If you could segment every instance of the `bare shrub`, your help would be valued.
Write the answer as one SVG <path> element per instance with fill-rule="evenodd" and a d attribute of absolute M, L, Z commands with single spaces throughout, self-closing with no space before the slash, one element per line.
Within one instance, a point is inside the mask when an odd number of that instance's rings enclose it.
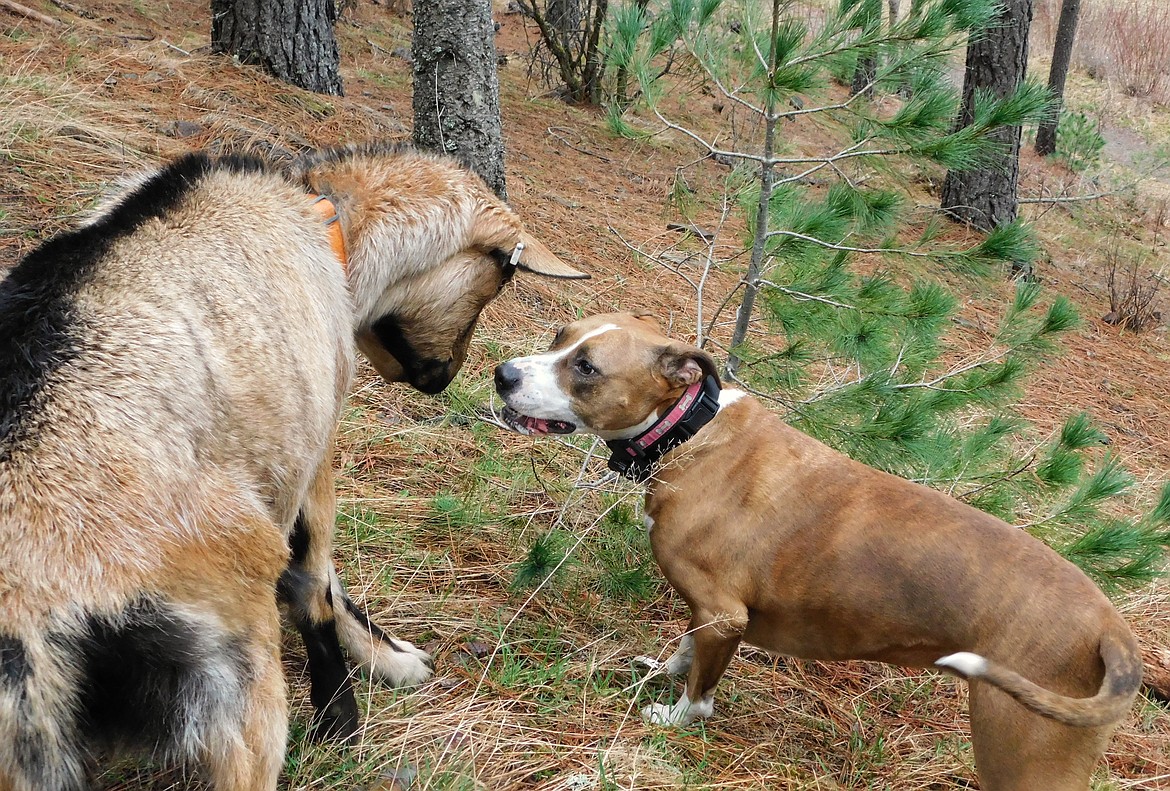
<path fill-rule="evenodd" d="M 1163 279 L 1160 275 L 1142 268 L 1143 256 L 1124 253 L 1116 245 L 1106 254 L 1107 280 L 1110 295 L 1110 312 L 1102 318 L 1106 322 L 1138 333 L 1161 322 L 1162 314 L 1157 308 L 1156 298 Z"/>
<path fill-rule="evenodd" d="M 1170 104 L 1170 5 L 1159 0 L 1091 0 L 1082 7 L 1072 59 L 1074 67 L 1082 69 L 1093 78 L 1110 80 L 1128 95 L 1150 99 L 1159 104 Z M 1037 41 L 1043 49 L 1051 49 L 1061 0 L 1041 0 L 1036 4 L 1034 28 Z"/>
<path fill-rule="evenodd" d="M 533 54 L 533 65 L 538 66 L 546 84 L 555 84 L 552 73 L 556 72 L 570 100 L 595 105 L 601 101 L 601 81 L 604 69 L 600 43 L 608 6 L 608 0 L 515 0 L 521 13 L 535 22 L 540 30 L 540 38 Z"/>

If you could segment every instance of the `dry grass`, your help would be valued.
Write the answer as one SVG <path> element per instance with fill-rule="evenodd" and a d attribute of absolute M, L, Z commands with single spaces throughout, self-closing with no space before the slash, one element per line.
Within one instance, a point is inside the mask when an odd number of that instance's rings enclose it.
<path fill-rule="evenodd" d="M 586 440 L 534 441 L 504 433 L 483 419 L 494 361 L 546 344 L 557 324 L 581 314 L 634 305 L 654 310 L 685 337 L 693 322 L 694 299 L 675 274 L 635 259 L 617 237 L 658 249 L 671 244 L 666 203 L 675 166 L 694 157 L 685 144 L 662 139 L 637 144 L 612 139 L 594 113 L 529 95 L 542 89 L 525 81 L 525 34 L 517 16 L 503 15 L 499 43 L 511 62 L 501 72 L 511 200 L 567 260 L 595 272 L 588 284 L 563 286 L 520 278 L 486 312 L 465 371 L 447 394 L 433 398 L 385 386 L 363 370 L 342 427 L 338 459 L 338 555 L 349 587 L 393 630 L 435 652 L 440 678 L 420 690 L 402 694 L 358 682 L 367 722 L 361 741 L 350 749 L 310 744 L 303 737 L 310 713 L 299 641 L 286 640 L 294 732 L 282 788 L 390 789 L 390 774 L 417 772 L 414 789 L 712 789 L 973 788 L 962 685 L 942 676 L 866 663 L 827 664 L 778 659 L 744 648 L 718 690 L 716 718 L 678 733 L 643 726 L 637 707 L 679 692 L 657 681 L 645 685 L 629 661 L 637 654 L 668 652 L 685 625 L 686 611 L 655 572 L 637 516 L 638 491 L 608 479 Z M 0 267 L 64 226 L 113 178 L 188 147 L 234 143 L 283 153 L 313 144 L 380 136 L 403 137 L 409 124 L 409 64 L 389 54 L 410 40 L 403 20 L 372 4 L 359 5 L 340 31 L 348 97 L 322 101 L 206 54 L 206 5 L 188 0 L 154 6 L 109 0 L 94 7 L 99 21 L 59 32 L 0 15 Z M 1043 432 L 1053 429 L 1072 408 L 1085 408 L 1106 423 L 1117 449 L 1152 487 L 1170 471 L 1165 398 L 1170 389 L 1170 346 L 1163 328 L 1136 338 L 1090 319 L 1058 364 L 1041 370 L 1023 408 Z M 1095 309 L 1108 301 L 1096 256 L 1105 237 L 1148 238 L 1152 217 L 1118 202 L 1093 213 L 1049 212 L 1039 226 L 1056 263 L 1041 273 L 1050 286 Z M 1144 701 L 1120 729 L 1096 788 L 1156 789 L 1170 782 L 1170 718 L 1165 709 Z M 1170 593 L 1157 589 L 1122 604 L 1146 642 L 1158 642 L 1170 629 Z M 565 564 L 539 589 L 514 587 L 517 566 L 542 536 L 551 536 Z M 964 315 L 976 344 L 979 324 L 999 314 L 1009 286 L 954 282 L 969 295 Z M 101 778 L 105 789 L 195 787 L 184 778 L 123 765 Z M 708 162 L 687 175 L 696 192 L 712 191 L 724 172 Z M 700 104 L 678 108 L 699 126 L 724 122 Z M 794 146 L 818 146 L 815 130 L 791 129 Z M 1027 159 L 1024 177 L 1033 185 L 1051 172 Z M 126 30 L 154 32 L 154 42 L 120 39 Z M 734 274 L 716 271 L 712 288 L 727 288 Z M 698 222 L 714 225 L 711 206 L 699 206 Z M 65 13 L 46 2 L 37 7 L 56 16 Z"/>
<path fill-rule="evenodd" d="M 1072 60 L 1073 66 L 1086 72 L 1095 79 L 1113 81 L 1127 94 L 1170 106 L 1170 6 L 1158 0 L 1085 0 L 1082 5 Z M 1047 53 L 1051 51 L 1061 0 L 1039 0 L 1035 6 L 1035 21 L 1033 29 L 1037 44 Z"/>

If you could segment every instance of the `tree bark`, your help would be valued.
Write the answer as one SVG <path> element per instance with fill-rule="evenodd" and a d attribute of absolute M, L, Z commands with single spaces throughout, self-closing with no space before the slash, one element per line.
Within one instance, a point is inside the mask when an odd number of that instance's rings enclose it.
<path fill-rule="evenodd" d="M 956 128 L 963 128 L 973 121 L 976 90 L 988 90 L 997 98 L 1006 97 L 1015 91 L 1025 77 L 1028 46 L 1028 31 L 1032 16 L 1032 0 L 1005 0 L 1003 13 L 985 33 L 968 44 L 962 107 Z M 991 138 L 1002 146 L 1002 153 L 991 166 L 962 171 L 948 171 L 942 190 L 941 208 L 951 216 L 983 230 L 988 230 L 1016 220 L 1018 210 L 1017 182 L 1019 165 L 1020 127 L 1004 127 L 991 133 Z"/>
<path fill-rule="evenodd" d="M 876 77 L 877 64 L 876 55 L 866 55 L 859 58 L 853 77 L 850 92 L 852 96 L 863 92 L 867 97 L 871 97 L 875 94 L 874 81 Z"/>
<path fill-rule="evenodd" d="M 241 63 L 260 66 L 278 79 L 314 92 L 335 95 L 343 95 L 343 86 L 339 71 L 339 51 L 333 29 L 337 16 L 334 0 L 211 0 L 212 32 L 212 48 L 214 52 L 235 55 Z"/>
<path fill-rule="evenodd" d="M 546 15 L 552 29 L 558 34 L 561 45 L 567 52 L 581 49 L 576 42 L 582 31 L 582 13 L 581 0 L 548 0 L 546 8 Z"/>
<path fill-rule="evenodd" d="M 1066 80 L 1069 68 L 1079 16 L 1080 0 L 1063 0 L 1057 28 L 1049 77 L 1049 87 L 1055 99 L 1055 104 L 1052 117 L 1039 125 L 1035 145 L 1036 153 L 1045 157 L 1056 152 L 1056 133 Z"/>
<path fill-rule="evenodd" d="M 495 32 L 490 0 L 429 0 L 414 3 L 414 28 L 412 44 L 414 71 L 413 108 L 415 145 L 456 155 L 465 160 L 501 198 L 506 198 L 503 143 L 500 116 Z"/>

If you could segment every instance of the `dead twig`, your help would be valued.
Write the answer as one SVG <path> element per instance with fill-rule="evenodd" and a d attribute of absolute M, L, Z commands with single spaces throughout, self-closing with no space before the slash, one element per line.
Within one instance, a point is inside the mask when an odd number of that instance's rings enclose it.
<path fill-rule="evenodd" d="M 613 161 L 613 160 L 595 151 L 591 151 L 571 143 L 565 137 L 562 132 L 568 133 L 573 131 L 570 129 L 566 129 L 561 126 L 549 126 L 549 137 L 557 138 L 561 142 L 568 146 L 574 151 L 578 151 L 592 157 L 596 157 L 602 161 Z"/>
<path fill-rule="evenodd" d="M 13 1 L 14 0 L 0 0 L 0 7 L 14 14 L 43 23 L 52 27 L 63 27 L 64 23 L 57 19 Z"/>

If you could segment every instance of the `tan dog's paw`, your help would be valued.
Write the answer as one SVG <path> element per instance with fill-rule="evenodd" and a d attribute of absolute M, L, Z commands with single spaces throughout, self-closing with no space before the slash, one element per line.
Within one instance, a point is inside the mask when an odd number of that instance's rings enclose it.
<path fill-rule="evenodd" d="M 371 674 L 380 681 L 394 687 L 416 687 L 428 681 L 434 674 L 434 662 L 429 654 L 406 641 L 394 639 L 377 645 L 374 660 L 369 667 Z"/>

